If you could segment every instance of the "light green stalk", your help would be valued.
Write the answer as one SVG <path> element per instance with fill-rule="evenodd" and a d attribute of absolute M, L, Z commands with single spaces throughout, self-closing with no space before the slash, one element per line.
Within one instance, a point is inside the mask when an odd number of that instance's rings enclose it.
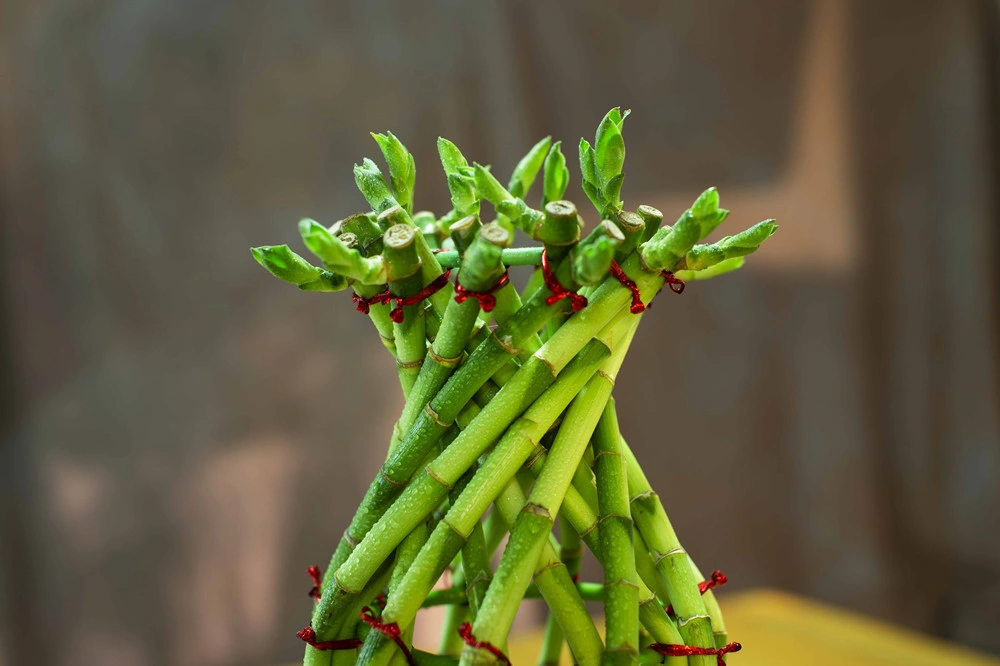
<path fill-rule="evenodd" d="M 411 297 L 424 287 L 420 270 L 421 265 L 415 242 L 419 235 L 412 227 L 398 225 L 389 228 L 384 237 L 384 254 L 388 270 L 390 292 L 397 297 Z M 426 334 L 424 326 L 424 311 L 422 303 L 402 307 L 403 320 L 392 324 L 396 345 L 396 358 L 397 368 L 404 395 L 408 396 L 418 376 L 426 354 Z"/>
<path fill-rule="evenodd" d="M 630 513 L 627 477 L 613 398 L 608 398 L 593 438 L 595 460 L 594 464 L 600 512 L 598 531 L 604 557 L 606 644 L 603 662 L 605 666 L 633 666 L 637 663 L 639 648 L 638 588 L 633 540 L 633 525 Z"/>
<path fill-rule="evenodd" d="M 408 572 L 405 594 L 397 594 L 387 603 L 386 616 L 404 626 L 411 622 L 422 600 L 478 522 L 479 518 L 510 482 L 519 467 L 535 448 L 538 441 L 611 352 L 610 347 L 620 348 L 622 339 L 633 327 L 633 322 L 626 320 L 611 327 L 576 357 L 560 375 L 558 379 L 506 433 L 480 468 L 469 485 L 453 504 Z M 397 534 L 408 529 L 411 522 L 424 511 L 422 507 L 436 505 L 447 490 L 482 452 L 474 439 L 466 451 L 459 442 L 471 428 L 464 431 L 446 451 L 428 466 L 427 471 L 415 480 L 372 530 L 336 575 L 339 581 L 342 572 L 352 573 L 350 566 L 355 560 L 362 579 L 367 573 L 365 569 L 380 560 L 394 547 Z M 499 394 L 486 408 L 494 406 L 500 399 Z M 529 565 L 539 558 L 537 551 Z"/>
<path fill-rule="evenodd" d="M 509 631 L 521 599 L 532 575 L 532 566 L 547 543 L 547 538 L 582 455 L 600 416 L 600 409 L 607 401 L 614 383 L 614 378 L 623 361 L 638 320 L 634 318 L 623 321 L 620 335 L 609 341 L 611 352 L 599 371 L 578 394 L 568 412 L 540 474 L 532 489 L 527 502 L 512 527 L 510 539 L 473 628 L 475 635 L 480 639 L 495 644 L 503 640 Z M 466 646 L 460 664 L 496 663 L 496 657 L 487 651 Z"/>
<path fill-rule="evenodd" d="M 577 581 L 579 574 L 582 555 L 582 543 L 579 535 L 566 518 L 560 513 L 560 543 L 559 556 L 572 580 Z M 563 649 L 564 635 L 553 613 L 549 612 L 547 616 L 542 647 L 538 659 L 538 666 L 558 666 Z"/>
<path fill-rule="evenodd" d="M 709 615 L 705 601 L 697 585 L 702 579 L 680 543 L 659 499 L 627 444 L 622 439 L 622 451 L 626 461 L 632 515 L 637 529 L 650 549 L 657 569 L 667 585 L 668 602 L 672 605 L 683 637 L 687 644 L 702 647 L 716 647 L 720 639 L 725 644 L 726 632 L 721 613 L 712 596 L 715 618 Z M 716 637 L 712 631 L 718 631 L 720 636 Z M 706 666 L 711 666 L 711 662 L 706 662 Z"/>

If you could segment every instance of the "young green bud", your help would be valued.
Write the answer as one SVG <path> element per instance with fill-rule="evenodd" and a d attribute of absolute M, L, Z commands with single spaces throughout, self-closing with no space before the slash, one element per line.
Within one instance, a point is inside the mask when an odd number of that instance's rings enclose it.
<path fill-rule="evenodd" d="M 581 139 L 580 148 L 580 159 L 584 191 L 602 216 L 611 217 L 621 210 L 620 192 L 624 176 L 622 172 L 625 155 L 625 148 L 622 132 L 622 124 L 630 111 L 622 112 L 616 107 L 608 112 L 598 127 L 593 148 L 586 140 Z"/>
<path fill-rule="evenodd" d="M 382 250 L 382 231 L 378 225 L 374 216 L 366 213 L 359 213 L 340 221 L 342 233 L 352 233 L 356 235 L 358 240 L 357 246 L 360 250 L 363 256 L 370 257 L 381 254 Z"/>
<path fill-rule="evenodd" d="M 551 147 L 544 163 L 543 190 L 542 207 L 549 202 L 562 199 L 568 186 L 570 174 L 566 164 L 566 160 L 561 151 L 561 141 L 557 141 Z"/>
<path fill-rule="evenodd" d="M 474 163 L 475 175 L 475 186 L 480 196 L 488 201 L 495 206 L 502 202 L 514 199 L 510 192 L 507 191 L 490 171 L 489 167 Z"/>
<path fill-rule="evenodd" d="M 745 256 L 755 251 L 760 245 L 777 231 L 778 226 L 773 218 L 758 223 L 744 231 L 732 236 L 721 239 L 717 245 L 723 249 L 727 258 Z"/>
<path fill-rule="evenodd" d="M 581 285 L 592 285 L 602 281 L 607 274 L 616 249 L 626 239 L 617 226 L 608 220 L 604 220 L 582 241 L 573 249 L 573 277 Z"/>
<path fill-rule="evenodd" d="M 415 226 L 422 228 L 429 224 L 434 224 L 436 221 L 436 217 L 433 212 L 424 210 L 425 211 L 419 211 L 412 214 L 412 221 Z"/>
<path fill-rule="evenodd" d="M 464 216 L 478 213 L 480 209 L 479 196 L 474 178 L 457 172 L 447 175 L 447 181 L 453 207 L 457 214 Z"/>
<path fill-rule="evenodd" d="M 283 281 L 298 285 L 305 284 L 317 280 L 323 271 L 310 263 L 294 252 L 286 245 L 266 246 L 251 248 L 253 258 L 272 275 Z"/>
<path fill-rule="evenodd" d="M 513 197 L 525 198 L 542 166 L 551 143 L 551 137 L 545 137 L 533 146 L 529 151 L 519 162 L 516 166 L 509 181 L 508 190 Z"/>
<path fill-rule="evenodd" d="M 690 270 L 697 271 L 702 270 L 726 260 L 726 254 L 724 250 L 716 244 L 709 245 L 696 245 L 687 253 L 684 263 L 685 268 Z"/>
<path fill-rule="evenodd" d="M 315 255 L 326 263 L 333 263 L 333 258 L 337 256 L 334 247 L 336 243 L 344 243 L 341 239 L 333 234 L 325 227 L 314 220 L 303 217 L 298 226 L 300 234 L 307 248 Z"/>
<path fill-rule="evenodd" d="M 671 270 L 683 259 L 696 243 L 714 230 L 728 216 L 729 210 L 718 208 L 719 198 L 716 188 L 709 188 L 698 197 L 690 209 L 684 212 L 673 227 L 665 227 L 658 230 L 649 241 L 641 247 L 642 258 L 647 267 L 653 270 Z"/>
<path fill-rule="evenodd" d="M 582 178 L 582 186 L 585 193 L 594 205 L 599 211 L 603 211 L 604 205 L 600 192 L 600 184 L 595 165 L 595 154 L 593 149 L 587 140 L 581 138 L 579 149 L 579 156 Z"/>
<path fill-rule="evenodd" d="M 393 206 L 398 205 L 378 167 L 372 160 L 365 158 L 362 165 L 354 165 L 354 172 L 356 185 L 374 211 L 380 213 Z"/>
<path fill-rule="evenodd" d="M 477 215 L 469 215 L 451 225 L 450 230 L 450 236 L 456 248 L 460 253 L 464 253 L 476 237 L 482 225 Z"/>
<path fill-rule="evenodd" d="M 415 181 L 415 165 L 414 158 L 400 141 L 390 131 L 385 134 L 371 134 L 379 146 L 388 165 L 390 176 L 390 184 L 396 199 L 402 207 L 412 213 L 413 196 Z"/>
<path fill-rule="evenodd" d="M 665 227 L 658 230 L 651 239 L 640 248 L 641 257 L 646 266 L 651 270 L 672 270 L 700 238 L 700 226 L 689 210 L 683 213 L 673 227 L 669 228 Z"/>
<path fill-rule="evenodd" d="M 348 279 L 344 276 L 327 271 L 322 271 L 316 280 L 298 285 L 299 289 L 305 291 L 332 292 L 342 291 L 348 287 Z"/>
<path fill-rule="evenodd" d="M 450 175 L 457 172 L 462 167 L 467 167 L 468 163 L 458 148 L 449 140 L 439 137 L 437 143 L 439 155 L 445 174 Z"/>
<path fill-rule="evenodd" d="M 625 157 L 625 146 L 622 134 L 622 127 L 624 120 L 629 114 L 629 109 L 622 113 L 619 108 L 615 107 L 608 112 L 598 127 L 595 138 L 594 150 L 595 156 L 595 167 L 603 190 L 616 178 L 621 174 Z M 617 192 L 611 192 L 605 191 L 606 199 L 617 198 Z"/>
<path fill-rule="evenodd" d="M 709 279 L 739 269 L 745 264 L 745 257 L 736 257 L 734 258 L 725 260 L 707 268 L 700 270 L 679 270 L 674 272 L 675 277 L 685 282 Z"/>
<path fill-rule="evenodd" d="M 311 219 L 303 219 L 299 224 L 300 233 L 307 247 L 329 267 L 364 284 L 383 284 L 386 280 L 385 263 L 379 257 L 365 258 L 358 249 L 354 249 L 347 241 L 352 239 L 357 244 L 357 236 L 350 232 L 343 233 L 339 236 L 334 236 L 321 225 Z"/>

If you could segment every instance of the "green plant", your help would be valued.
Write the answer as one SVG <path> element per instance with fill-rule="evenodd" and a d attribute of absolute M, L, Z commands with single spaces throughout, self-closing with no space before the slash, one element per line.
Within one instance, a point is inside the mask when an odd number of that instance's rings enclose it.
<path fill-rule="evenodd" d="M 519 162 L 505 188 L 487 166 L 469 163 L 453 143 L 439 138 L 438 148 L 454 207 L 444 216 L 413 212 L 414 158 L 393 134 L 373 134 L 389 166 L 388 181 L 371 159 L 355 167 L 356 184 L 372 208 L 327 227 L 308 219 L 298 225 L 305 245 L 322 263 L 316 267 L 284 246 L 253 248 L 253 257 L 274 276 L 310 291 L 353 290 L 356 308 L 370 317 L 386 348 L 394 355 L 405 402 L 381 466 L 323 575 L 311 623 L 300 635 L 307 643 L 305 665 L 432 663 L 492 664 L 505 661 L 506 638 L 522 598 L 542 596 L 551 612 L 540 664 L 555 661 L 565 640 L 578 664 L 618 666 L 665 661 L 708 666 L 732 650 L 717 602 L 675 534 L 662 505 L 622 436 L 611 390 L 646 306 L 665 284 L 679 292 L 686 281 L 713 277 L 738 268 L 777 228 L 772 219 L 714 243 L 700 243 L 728 216 L 714 188 L 705 191 L 671 226 L 660 226 L 664 215 L 648 205 L 627 212 L 621 199 L 625 150 L 622 129 L 626 113 L 613 108 L 600 123 L 593 144 L 580 140 L 583 188 L 602 219 L 588 233 L 574 203 L 563 200 L 570 176 L 559 143 L 543 139 Z M 412 627 L 419 608 L 439 603 L 450 606 L 438 656 L 411 648 Z M 590 549 L 604 569 L 603 583 L 577 582 L 581 543 Z M 522 294 L 508 280 L 509 266 L 537 266 Z M 584 600 L 604 602 L 606 639 L 602 641 Z M 541 209 L 532 208 L 525 199 L 541 171 Z M 538 243 L 536 247 L 510 248 L 518 229 Z M 431 589 L 448 568 L 455 584 L 448 590 Z M 490 564 L 505 533 L 509 539 L 495 570 Z M 494 207 L 496 220 L 483 225 L 483 201 Z M 561 520 L 561 542 L 551 535 L 557 518 Z"/>

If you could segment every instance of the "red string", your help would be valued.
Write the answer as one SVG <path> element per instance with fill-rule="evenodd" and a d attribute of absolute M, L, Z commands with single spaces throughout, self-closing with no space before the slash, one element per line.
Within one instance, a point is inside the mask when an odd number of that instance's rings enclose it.
<path fill-rule="evenodd" d="M 391 298 L 391 294 L 387 286 L 383 291 L 367 298 L 362 297 L 356 293 L 352 295 L 352 299 L 358 312 L 366 315 L 370 313 L 370 305 L 375 304 L 388 304 Z"/>
<path fill-rule="evenodd" d="M 462 303 L 468 299 L 472 298 L 478 301 L 483 312 L 490 312 L 496 307 L 496 298 L 494 293 L 509 283 L 509 268 L 493 287 L 483 292 L 477 292 L 469 290 L 456 281 L 455 288 L 455 302 Z"/>
<path fill-rule="evenodd" d="M 649 645 L 649 648 L 667 657 L 702 656 L 717 656 L 717 666 L 725 666 L 724 654 L 738 652 L 743 648 L 739 642 L 732 642 L 721 648 L 703 648 L 684 645 L 664 644 L 656 643 Z"/>
<path fill-rule="evenodd" d="M 541 268 L 545 285 L 552 293 L 546 300 L 546 305 L 551 306 L 563 299 L 570 299 L 572 310 L 575 312 L 583 309 L 588 303 L 587 299 L 583 296 L 567 289 L 559 282 L 549 265 L 547 255 L 544 248 L 541 255 Z"/>
<path fill-rule="evenodd" d="M 679 278 L 677 278 L 671 271 L 662 271 L 661 274 L 665 279 L 665 283 L 675 294 L 681 294 L 684 290 L 685 286 L 685 282 Z"/>
<path fill-rule="evenodd" d="M 630 290 L 632 297 L 632 302 L 630 306 L 630 312 L 634 314 L 642 313 L 646 308 L 641 299 L 640 292 L 635 281 L 629 278 L 617 262 L 612 260 L 610 267 L 610 274 L 614 277 L 625 287 Z"/>
<path fill-rule="evenodd" d="M 307 572 L 313 582 L 313 585 L 308 594 L 317 601 L 319 601 L 321 597 L 322 575 L 320 568 L 315 565 L 308 567 Z"/>
<path fill-rule="evenodd" d="M 356 649 L 362 646 L 363 642 L 358 637 L 327 641 L 317 641 L 315 632 L 311 626 L 307 627 L 297 632 L 296 636 L 317 650 L 339 650 Z"/>
<path fill-rule="evenodd" d="M 472 632 L 472 627 L 470 623 L 464 622 L 459 626 L 458 631 L 459 635 L 468 646 L 479 649 L 485 649 L 494 655 L 508 666 L 512 666 L 510 660 L 500 649 L 486 641 L 480 641 L 476 639 Z"/>
<path fill-rule="evenodd" d="M 449 282 L 450 269 L 440 275 L 428 285 L 412 296 L 406 297 L 393 296 L 387 286 L 382 292 L 367 298 L 362 297 L 355 293 L 352 298 L 358 312 L 369 314 L 371 304 L 388 304 L 393 301 L 396 305 L 390 313 L 390 319 L 396 323 L 402 323 L 404 319 L 403 307 L 418 304 L 438 291 Z"/>
<path fill-rule="evenodd" d="M 395 642 L 403 653 L 407 661 L 410 666 L 416 666 L 411 652 L 401 637 L 401 630 L 396 622 L 387 623 L 383 623 L 377 618 L 372 610 L 366 606 L 361 610 L 361 619 L 374 630 L 388 637 Z"/>
<path fill-rule="evenodd" d="M 697 583 L 699 591 L 703 596 L 708 590 L 727 584 L 728 580 L 727 576 L 719 570 L 713 571 L 708 580 Z M 665 609 L 665 612 L 669 615 L 673 615 L 674 611 L 672 605 L 668 605 Z"/>

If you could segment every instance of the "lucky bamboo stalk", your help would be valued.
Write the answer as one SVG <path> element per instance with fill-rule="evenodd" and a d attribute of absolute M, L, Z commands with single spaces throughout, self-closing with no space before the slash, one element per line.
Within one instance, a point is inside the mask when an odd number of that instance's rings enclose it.
<path fill-rule="evenodd" d="M 638 322 L 637 318 L 624 321 L 621 334 L 610 341 L 610 355 L 601 368 L 576 397 L 561 427 L 542 471 L 534 485 L 524 508 L 512 526 L 509 542 L 473 628 L 476 637 L 494 644 L 502 641 L 508 632 L 521 598 L 532 574 L 531 566 L 546 543 L 547 537 L 578 463 L 600 417 L 600 412 L 593 409 L 606 403 Z M 496 663 L 497 656 L 488 651 L 470 646 L 463 650 L 461 664 Z"/>
<path fill-rule="evenodd" d="M 607 666 L 636 665 L 639 651 L 638 638 L 639 631 L 638 588 L 635 555 L 633 548 L 633 525 L 630 513 L 627 477 L 613 398 L 608 397 L 593 438 L 595 460 L 594 465 L 599 502 L 600 514 L 598 527 L 602 550 L 604 554 L 606 645 L 603 663 Z"/>
<path fill-rule="evenodd" d="M 415 162 L 412 155 L 393 133 L 373 134 L 388 167 L 387 177 L 371 159 L 354 167 L 355 182 L 371 208 L 327 227 L 308 219 L 299 223 L 302 240 L 323 264 L 315 267 L 285 246 L 253 248 L 253 256 L 269 273 L 306 291 L 333 292 L 353 288 L 356 308 L 368 315 L 397 364 L 405 401 L 383 464 L 331 558 L 309 628 L 302 630 L 307 666 L 447 666 L 506 662 L 507 635 L 522 599 L 542 597 L 550 610 L 540 665 L 557 663 L 564 638 L 577 664 L 615 666 L 661 663 L 709 666 L 740 647 L 730 643 L 717 601 L 675 534 L 660 500 L 622 437 L 611 393 L 616 375 L 645 307 L 665 284 L 680 293 L 685 281 L 716 277 L 737 268 L 777 229 L 770 220 L 713 243 L 702 242 L 727 216 L 714 188 L 705 191 L 672 225 L 662 227 L 663 213 L 647 205 L 626 211 L 621 197 L 625 151 L 622 128 L 628 113 L 615 108 L 602 119 L 592 143 L 581 139 L 579 157 L 583 189 L 599 214 L 597 226 L 582 239 L 583 215 L 564 198 L 570 174 L 559 143 L 546 137 L 531 147 L 504 186 L 489 167 L 468 161 L 453 143 L 439 138 L 438 150 L 453 205 L 441 218 L 429 211 L 414 213 Z M 414 622 L 421 606 L 449 603 L 440 656 L 412 649 Z M 582 542 L 603 567 L 603 583 L 576 583 Z M 521 297 L 507 279 L 508 266 L 539 265 Z M 607 642 L 602 642 L 584 600 L 603 602 Z M 540 210 L 525 202 L 532 184 L 544 170 Z M 542 244 L 540 248 L 510 248 L 516 229 Z M 489 560 L 507 531 L 510 538 L 495 572 Z M 455 569 L 450 590 L 431 590 L 448 567 Z M 377 597 L 385 599 L 382 611 L 359 613 Z M 551 533 L 555 520 L 561 520 L 561 542 Z M 483 226 L 489 205 L 497 220 Z"/>

